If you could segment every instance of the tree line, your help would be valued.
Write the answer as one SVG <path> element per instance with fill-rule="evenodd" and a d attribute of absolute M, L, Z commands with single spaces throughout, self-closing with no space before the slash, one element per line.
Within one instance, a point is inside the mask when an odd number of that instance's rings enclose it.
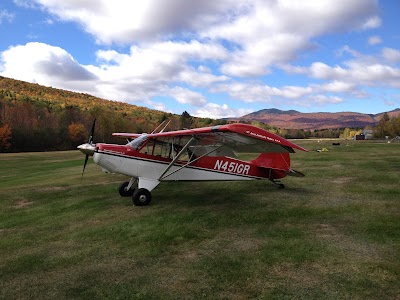
<path fill-rule="evenodd" d="M 43 151 L 76 149 L 76 146 L 88 140 L 90 129 L 95 118 L 97 119 L 94 142 L 121 143 L 119 139 L 112 136 L 112 132 L 131 132 L 140 133 L 153 131 L 163 120 L 171 120 L 167 130 L 176 130 L 184 128 L 190 128 L 219 125 L 229 123 L 225 120 L 216 120 L 209 118 L 195 118 L 185 111 L 180 115 L 162 112 L 121 102 L 105 100 L 86 94 L 72 92 L 6 78 L 0 76 L 0 152 Z M 362 128 L 352 129 L 348 128 L 311 130 L 278 128 L 264 123 L 255 121 L 256 122 L 244 122 L 264 129 L 286 138 L 351 138 L 362 132 Z M 394 137 L 400 135 L 400 117 L 390 117 L 386 112 L 373 130 L 374 138 Z"/>
<path fill-rule="evenodd" d="M 393 138 L 397 136 L 400 136 L 400 117 L 391 117 L 386 113 L 384 113 L 382 117 L 374 128 L 373 130 L 373 134 L 375 138 Z"/>
<path fill-rule="evenodd" d="M 0 90 L 0 152 L 48 151 L 76 149 L 77 145 L 86 142 L 94 119 L 96 119 L 95 142 L 120 143 L 121 139 L 111 136 L 115 132 L 133 132 L 137 133 L 150 132 L 156 128 L 162 121 L 169 120 L 168 130 L 174 130 L 204 126 L 211 126 L 226 123 L 216 120 L 195 118 L 184 112 L 181 116 L 147 109 L 136 109 L 130 112 L 116 110 L 95 101 L 88 107 L 83 107 L 76 105 L 55 105 L 53 101 L 22 96 L 12 91 L 6 90 Z"/>

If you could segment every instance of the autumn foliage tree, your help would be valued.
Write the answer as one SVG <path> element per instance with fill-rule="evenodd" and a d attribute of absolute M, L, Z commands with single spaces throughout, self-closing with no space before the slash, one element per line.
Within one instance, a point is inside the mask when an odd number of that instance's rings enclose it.
<path fill-rule="evenodd" d="M 12 136 L 12 132 L 11 127 L 7 124 L 6 124 L 1 127 L 0 128 L 0 152 L 2 152 L 10 148 L 11 144 L 10 141 Z"/>
<path fill-rule="evenodd" d="M 85 126 L 84 125 L 80 123 L 76 123 L 72 122 L 68 127 L 68 133 L 69 137 L 72 142 L 79 143 L 83 142 L 88 135 L 88 133 Z"/>
<path fill-rule="evenodd" d="M 376 127 L 373 129 L 374 137 L 379 138 L 383 138 L 387 136 L 392 138 L 400 135 L 400 117 L 394 117 L 390 118 L 388 114 L 386 112 L 379 121 Z"/>

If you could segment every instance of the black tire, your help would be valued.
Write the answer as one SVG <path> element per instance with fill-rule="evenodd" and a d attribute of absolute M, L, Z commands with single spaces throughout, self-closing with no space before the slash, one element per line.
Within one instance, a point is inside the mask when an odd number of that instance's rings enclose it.
<path fill-rule="evenodd" d="M 144 206 L 148 205 L 151 201 L 151 193 L 147 189 L 141 188 L 136 190 L 135 190 L 132 197 L 133 204 L 136 206 Z"/>
<path fill-rule="evenodd" d="M 132 196 L 135 190 L 133 189 L 131 189 L 127 191 L 125 189 L 129 184 L 129 182 L 123 182 L 120 186 L 118 190 L 121 197 L 128 197 Z"/>

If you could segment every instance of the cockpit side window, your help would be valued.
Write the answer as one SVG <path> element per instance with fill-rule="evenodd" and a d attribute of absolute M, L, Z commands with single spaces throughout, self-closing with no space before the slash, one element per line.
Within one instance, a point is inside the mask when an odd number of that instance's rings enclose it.
<path fill-rule="evenodd" d="M 156 139 L 147 139 L 147 141 L 140 149 L 140 153 L 161 157 L 173 160 L 187 143 L 189 142 L 189 138 L 185 137 L 163 137 Z M 178 161 L 183 162 L 187 162 L 194 159 L 196 157 L 189 146 L 181 155 Z"/>
<path fill-rule="evenodd" d="M 172 159 L 172 144 L 167 140 L 163 140 L 151 139 L 141 148 L 140 152 L 142 153 L 165 158 Z"/>

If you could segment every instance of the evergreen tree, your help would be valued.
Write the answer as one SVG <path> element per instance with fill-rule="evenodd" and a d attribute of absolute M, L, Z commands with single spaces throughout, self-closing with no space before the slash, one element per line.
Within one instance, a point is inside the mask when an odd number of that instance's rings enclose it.
<path fill-rule="evenodd" d="M 180 119 L 180 125 L 182 129 L 186 129 L 184 128 L 190 129 L 194 121 L 192 116 L 186 111 L 184 111 L 181 116 Z"/>

